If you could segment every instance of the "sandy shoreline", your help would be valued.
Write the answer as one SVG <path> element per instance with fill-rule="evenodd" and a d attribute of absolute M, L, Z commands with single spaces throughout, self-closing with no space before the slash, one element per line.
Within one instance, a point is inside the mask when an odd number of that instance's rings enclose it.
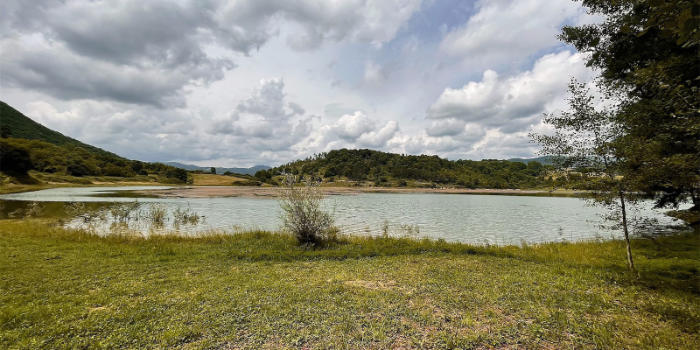
<path fill-rule="evenodd" d="M 442 189 L 420 188 L 363 187 L 321 187 L 322 191 L 327 195 L 349 195 L 363 193 L 432 193 L 455 194 L 478 194 L 503 195 L 548 196 L 574 196 L 576 193 L 569 191 L 524 190 L 514 189 L 460 189 L 452 188 Z M 227 197 L 243 197 L 254 198 L 277 197 L 281 188 L 275 187 L 233 186 L 188 186 L 186 187 L 176 187 L 164 190 L 148 190 L 138 191 L 137 193 L 145 194 L 165 198 L 204 198 Z"/>

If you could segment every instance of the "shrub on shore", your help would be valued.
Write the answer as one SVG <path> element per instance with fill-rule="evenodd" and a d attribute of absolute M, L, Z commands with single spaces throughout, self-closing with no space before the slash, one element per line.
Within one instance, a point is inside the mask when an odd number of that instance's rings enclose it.
<path fill-rule="evenodd" d="M 337 230 L 333 226 L 334 221 L 332 215 L 324 210 L 321 205 L 323 195 L 317 184 L 310 181 L 303 185 L 296 184 L 296 178 L 292 176 L 288 176 L 285 181 L 285 188 L 281 191 L 280 204 L 283 211 L 282 220 L 284 229 L 294 234 L 299 244 L 315 246 L 334 240 L 337 234 Z"/>

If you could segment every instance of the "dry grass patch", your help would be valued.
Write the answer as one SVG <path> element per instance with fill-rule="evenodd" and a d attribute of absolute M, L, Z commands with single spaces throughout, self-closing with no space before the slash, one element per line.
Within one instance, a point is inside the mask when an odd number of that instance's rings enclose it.
<path fill-rule="evenodd" d="M 242 178 L 233 176 L 213 174 L 193 174 L 193 185 L 204 186 L 226 186 L 231 185 L 236 182 L 243 182 L 248 180 Z"/>
<path fill-rule="evenodd" d="M 344 284 L 348 286 L 357 287 L 373 290 L 389 290 L 398 288 L 396 281 L 391 280 L 389 281 L 376 281 L 354 280 L 349 281 L 345 281 Z"/>

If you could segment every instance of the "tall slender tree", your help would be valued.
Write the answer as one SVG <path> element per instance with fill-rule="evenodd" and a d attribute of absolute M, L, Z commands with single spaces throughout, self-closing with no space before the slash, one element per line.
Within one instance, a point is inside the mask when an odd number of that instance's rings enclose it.
<path fill-rule="evenodd" d="M 569 86 L 570 96 L 568 101 L 570 110 L 565 112 L 546 114 L 542 120 L 554 129 L 552 134 L 531 134 L 532 139 L 541 145 L 541 154 L 552 156 L 556 167 L 561 175 L 573 171 L 583 174 L 585 181 L 573 182 L 573 186 L 581 186 L 593 194 L 587 199 L 596 204 L 609 208 L 609 214 L 606 218 L 612 220 L 622 228 L 626 245 L 627 262 L 630 270 L 635 270 L 630 241 L 630 226 L 628 211 L 630 204 L 638 200 L 636 194 L 628 190 L 632 185 L 629 178 L 622 176 L 628 160 L 618 150 L 623 148 L 619 144 L 624 135 L 624 128 L 618 122 L 617 116 L 613 108 L 596 109 L 594 99 L 586 85 L 572 80 Z"/>

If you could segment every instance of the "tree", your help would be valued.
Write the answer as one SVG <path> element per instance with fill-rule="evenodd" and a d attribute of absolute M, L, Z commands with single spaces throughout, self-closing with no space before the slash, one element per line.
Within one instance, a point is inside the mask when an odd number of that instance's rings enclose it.
<path fill-rule="evenodd" d="M 0 171 L 13 176 L 26 176 L 29 170 L 33 170 L 33 165 L 28 151 L 0 140 Z"/>
<path fill-rule="evenodd" d="M 272 176 L 271 175 L 270 171 L 262 170 L 258 170 L 254 175 L 255 178 L 262 182 L 266 182 L 270 181 Z"/>
<path fill-rule="evenodd" d="M 623 148 L 619 143 L 624 135 L 624 130 L 618 122 L 617 115 L 610 109 L 598 110 L 594 109 L 594 99 L 585 85 L 572 80 L 569 89 L 571 96 L 568 101 L 571 111 L 544 115 L 543 121 L 554 128 L 554 133 L 550 135 L 542 134 L 531 134 L 532 138 L 542 146 L 540 154 L 554 156 L 554 162 L 559 171 L 566 172 L 573 170 L 584 175 L 587 181 L 578 182 L 578 186 L 585 185 L 585 189 L 591 190 L 592 196 L 587 199 L 594 203 L 607 207 L 610 211 L 609 219 L 617 221 L 622 228 L 626 245 L 628 268 L 635 271 L 629 236 L 628 205 L 639 198 L 628 189 L 633 186 L 628 178 L 620 176 L 627 165 L 627 159 L 618 150 Z M 574 181 L 571 186 L 577 186 Z"/>
<path fill-rule="evenodd" d="M 589 53 L 588 65 L 600 70 L 602 84 L 608 92 L 615 93 L 623 97 L 617 116 L 627 132 L 623 135 L 628 168 L 624 170 L 626 177 L 637 177 L 637 189 L 654 198 L 658 207 L 677 206 L 681 201 L 690 200 L 694 203 L 694 210 L 700 210 L 700 82 L 698 78 L 700 66 L 700 5 L 696 0 L 582 0 L 591 13 L 605 16 L 601 24 L 564 27 L 560 39 L 573 45 L 580 51 Z"/>
<path fill-rule="evenodd" d="M 216 169 L 215 167 L 211 167 L 210 169 L 210 173 L 212 174 L 216 174 Z"/>
<path fill-rule="evenodd" d="M 178 168 L 172 167 L 168 167 L 165 173 L 165 176 L 169 178 L 174 179 L 180 182 L 185 183 L 188 181 L 188 174 L 186 170 Z"/>
<path fill-rule="evenodd" d="M 79 160 L 71 160 L 66 167 L 66 173 L 72 176 L 80 177 L 93 174 L 92 170 L 83 162 Z"/>

